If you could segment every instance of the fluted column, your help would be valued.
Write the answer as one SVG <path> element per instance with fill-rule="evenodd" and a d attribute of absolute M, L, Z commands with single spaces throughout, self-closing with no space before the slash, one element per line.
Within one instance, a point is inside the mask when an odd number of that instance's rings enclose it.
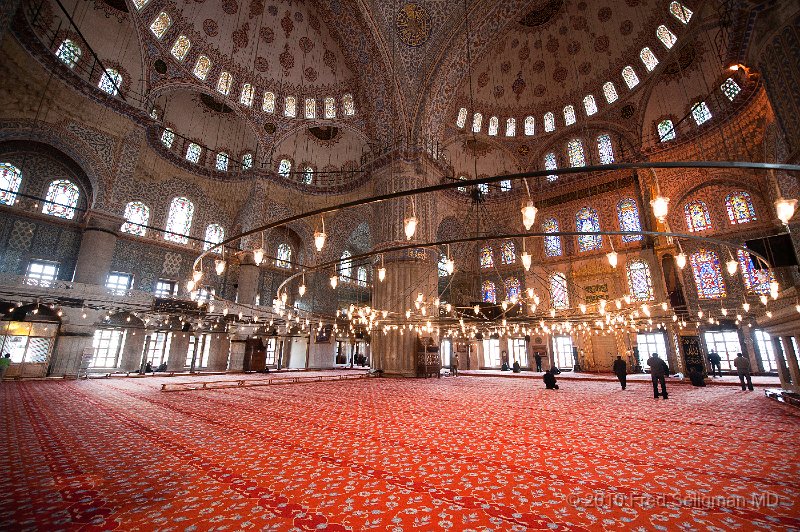
<path fill-rule="evenodd" d="M 86 214 L 86 225 L 82 238 L 73 278 L 74 282 L 98 285 L 104 285 L 109 272 L 116 244 L 118 232 L 125 219 L 96 211 L 92 211 Z"/>

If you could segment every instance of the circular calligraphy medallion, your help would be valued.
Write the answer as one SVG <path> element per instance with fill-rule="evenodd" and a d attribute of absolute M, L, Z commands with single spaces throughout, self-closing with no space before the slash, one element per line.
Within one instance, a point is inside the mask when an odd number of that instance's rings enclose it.
<path fill-rule="evenodd" d="M 402 42 L 409 46 L 416 47 L 423 45 L 428 40 L 431 30 L 431 20 L 429 15 L 425 9 L 416 3 L 406 3 L 399 12 L 396 23 L 399 36 Z"/>

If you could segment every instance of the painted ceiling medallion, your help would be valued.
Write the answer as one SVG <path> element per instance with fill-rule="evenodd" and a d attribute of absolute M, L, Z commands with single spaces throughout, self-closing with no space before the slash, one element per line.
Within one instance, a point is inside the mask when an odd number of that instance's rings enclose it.
<path fill-rule="evenodd" d="M 536 7 L 527 13 L 519 22 L 521 25 L 529 27 L 538 27 L 550 21 L 558 12 L 564 4 L 564 0 L 545 0 Z"/>
<path fill-rule="evenodd" d="M 400 38 L 406 45 L 414 47 L 420 46 L 426 43 L 431 33 L 431 20 L 430 16 L 424 8 L 415 3 L 406 3 L 398 14 L 396 25 Z"/>

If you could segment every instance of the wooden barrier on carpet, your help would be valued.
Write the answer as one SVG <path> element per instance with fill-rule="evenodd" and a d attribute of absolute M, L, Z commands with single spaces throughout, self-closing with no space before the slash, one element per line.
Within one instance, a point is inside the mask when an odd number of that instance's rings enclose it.
<path fill-rule="evenodd" d="M 163 383 L 161 386 L 161 392 L 190 391 L 235 388 L 241 388 L 284 384 L 333 381 L 354 380 L 375 377 L 375 374 L 366 373 L 354 375 L 325 375 L 301 377 L 258 379 L 219 380 L 215 381 L 171 383 Z"/>

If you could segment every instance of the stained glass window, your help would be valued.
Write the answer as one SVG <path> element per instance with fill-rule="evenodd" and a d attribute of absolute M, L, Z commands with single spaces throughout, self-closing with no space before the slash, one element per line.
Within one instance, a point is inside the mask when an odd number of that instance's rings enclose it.
<path fill-rule="evenodd" d="M 544 128 L 546 132 L 551 132 L 555 130 L 555 121 L 553 112 L 549 112 L 544 115 Z"/>
<path fill-rule="evenodd" d="M 175 138 L 174 132 L 169 128 L 165 128 L 162 133 L 161 137 L 161 141 L 164 146 L 169 149 L 171 148 Z"/>
<path fill-rule="evenodd" d="M 640 58 L 649 72 L 655 69 L 659 62 L 654 54 L 649 47 L 644 47 L 640 52 Z"/>
<path fill-rule="evenodd" d="M 304 115 L 306 119 L 316 119 L 316 98 L 305 98 L 305 111 Z"/>
<path fill-rule="evenodd" d="M 643 260 L 640 259 L 627 262 L 627 274 L 630 292 L 632 298 L 637 301 L 647 301 L 653 299 L 653 289 L 649 265 Z"/>
<path fill-rule="evenodd" d="M 613 147 L 610 135 L 606 134 L 602 134 L 597 137 L 598 152 L 601 164 L 612 164 L 614 161 Z"/>
<path fill-rule="evenodd" d="M 512 241 L 507 240 L 502 243 L 501 248 L 501 264 L 507 265 L 514 264 L 516 261 L 515 247 Z"/>
<path fill-rule="evenodd" d="M 569 298 L 567 286 L 567 282 L 565 274 L 561 272 L 554 272 L 549 277 L 551 304 L 552 308 L 557 309 L 569 308 Z"/>
<path fill-rule="evenodd" d="M 342 254 L 340 258 L 339 269 L 339 274 L 344 280 L 348 280 L 352 278 L 352 262 L 350 258 L 353 255 L 346 249 Z"/>
<path fill-rule="evenodd" d="M 739 249 L 737 251 L 738 259 L 745 285 L 748 291 L 761 295 L 765 295 L 770 293 L 770 283 L 775 280 L 774 274 L 771 270 L 763 269 L 756 269 L 753 261 L 749 253 Z"/>
<path fill-rule="evenodd" d="M 157 39 L 161 39 L 164 35 L 172 23 L 170 16 L 164 11 L 161 11 L 153 21 L 150 26 L 151 32 L 155 35 Z"/>
<path fill-rule="evenodd" d="M 658 27 L 656 33 L 658 38 L 663 44 L 667 49 L 671 49 L 677 41 L 677 37 L 663 24 Z"/>
<path fill-rule="evenodd" d="M 497 117 L 496 116 L 492 116 L 489 121 L 488 132 L 489 135 L 497 135 L 498 131 L 499 121 Z"/>
<path fill-rule="evenodd" d="M 288 178 L 290 174 L 292 165 L 291 161 L 287 159 L 282 159 L 279 164 L 278 173 L 281 177 Z"/>
<path fill-rule="evenodd" d="M 511 300 L 519 298 L 521 291 L 521 285 L 519 280 L 515 277 L 509 277 L 504 280 L 505 291 L 507 300 Z"/>
<path fill-rule="evenodd" d="M 676 18 L 684 24 L 687 24 L 690 20 L 693 14 L 693 12 L 684 6 L 680 3 L 676 1 L 672 1 L 669 6 L 670 13 Z"/>
<path fill-rule="evenodd" d="M 292 253 L 292 249 L 289 245 L 285 243 L 278 244 L 276 259 L 276 266 L 282 268 L 291 268 Z"/>
<path fill-rule="evenodd" d="M 193 69 L 193 73 L 197 78 L 201 80 L 205 80 L 212 66 L 212 62 L 208 57 L 204 55 L 200 55 L 197 60 Z"/>
<path fill-rule="evenodd" d="M 285 99 L 284 116 L 292 118 L 296 117 L 297 112 L 297 108 L 296 99 L 294 96 L 286 96 Z"/>
<path fill-rule="evenodd" d="M 46 196 L 46 200 L 43 206 L 42 213 L 66 219 L 72 219 L 75 214 L 75 207 L 77 206 L 80 193 L 78 187 L 70 181 L 61 179 L 50 182 Z"/>
<path fill-rule="evenodd" d="M 190 231 L 194 212 L 194 205 L 190 200 L 184 197 L 175 197 L 171 203 L 166 226 L 166 231 L 164 235 L 165 240 L 183 244 L 188 243 L 188 236 Z"/>
<path fill-rule="evenodd" d="M 557 161 L 556 156 L 554 152 L 546 153 L 544 160 L 545 170 L 553 170 L 557 169 Z M 547 182 L 552 182 L 557 180 L 558 176 L 554 174 L 547 175 Z"/>
<path fill-rule="evenodd" d="M 335 99 L 332 97 L 326 97 L 324 100 L 324 114 L 326 119 L 331 119 L 336 118 L 336 110 Z"/>
<path fill-rule="evenodd" d="M 357 285 L 363 287 L 367 286 L 367 270 L 365 266 L 361 266 L 357 268 Z"/>
<path fill-rule="evenodd" d="M 670 140 L 674 140 L 676 137 L 674 126 L 670 119 L 664 119 L 658 123 L 657 128 L 659 136 L 660 142 L 665 142 Z"/>
<path fill-rule="evenodd" d="M 573 125 L 576 121 L 576 117 L 574 108 L 571 104 L 564 107 L 563 112 L 565 123 L 566 126 Z"/>
<path fill-rule="evenodd" d="M 269 113 L 274 113 L 275 109 L 275 94 L 267 90 L 264 94 L 262 106 L 262 111 Z"/>
<path fill-rule="evenodd" d="M 731 78 L 727 78 L 723 84 L 721 85 L 721 89 L 728 99 L 732 101 L 739 94 L 741 90 L 740 86 Z"/>
<path fill-rule="evenodd" d="M 721 274 L 719 258 L 716 252 L 710 250 L 702 249 L 690 255 L 690 261 L 697 290 L 699 299 L 718 299 L 726 296 L 726 290 L 724 281 Z"/>
<path fill-rule="evenodd" d="M 694 104 L 691 110 L 693 117 L 695 121 L 698 126 L 713 118 L 707 104 L 703 101 Z"/>
<path fill-rule="evenodd" d="M 202 149 L 198 144 L 194 143 L 190 143 L 187 148 L 186 157 L 187 160 L 194 163 L 198 163 Z"/>
<path fill-rule="evenodd" d="M 489 185 L 486 183 L 481 183 L 477 185 L 478 190 L 484 195 L 487 195 L 489 192 Z"/>
<path fill-rule="evenodd" d="M 313 183 L 314 175 L 314 171 L 313 167 L 309 166 L 306 166 L 303 170 L 303 184 L 309 185 Z"/>
<path fill-rule="evenodd" d="M 512 187 L 512 182 L 509 180 L 502 180 L 500 183 L 500 188 L 501 192 L 507 192 L 511 191 Z"/>
<path fill-rule="evenodd" d="M 516 119 L 514 118 L 508 118 L 506 121 L 506 133 L 505 133 L 507 137 L 514 137 L 516 133 Z"/>
<path fill-rule="evenodd" d="M 221 152 L 216 155 L 216 161 L 215 166 L 217 171 L 227 171 L 229 163 L 229 156 L 226 152 Z"/>
<path fill-rule="evenodd" d="M 354 100 L 352 94 L 347 93 L 342 96 L 342 101 L 344 113 L 345 116 L 355 116 L 355 111 Z"/>
<path fill-rule="evenodd" d="M 583 102 L 586 114 L 590 116 L 597 113 L 598 109 L 593 95 L 588 95 L 584 97 Z"/>
<path fill-rule="evenodd" d="M 203 250 L 208 250 L 212 248 L 212 247 L 216 247 L 224 240 L 225 234 L 223 227 L 218 224 L 211 224 L 207 226 L 205 234 L 205 241 L 203 245 Z"/>
<path fill-rule="evenodd" d="M 711 224 L 710 215 L 707 206 L 702 200 L 696 200 L 685 205 L 684 209 L 687 226 L 690 232 L 696 232 L 711 229 Z"/>
<path fill-rule="evenodd" d="M 480 132 L 482 127 L 482 115 L 483 114 L 475 112 L 473 116 L 473 121 L 472 130 L 475 134 L 476 133 Z"/>
<path fill-rule="evenodd" d="M 491 281 L 487 281 L 489 280 L 483 282 L 482 289 L 482 301 L 489 303 L 496 303 L 496 291 L 495 284 Z"/>
<path fill-rule="evenodd" d="M 247 107 L 251 107 L 253 103 L 254 97 L 254 89 L 251 83 L 245 83 L 242 87 L 240 95 L 239 103 Z"/>
<path fill-rule="evenodd" d="M 597 212 L 593 209 L 589 207 L 584 207 L 577 212 L 576 217 L 576 232 L 600 232 L 600 227 L 599 220 Z M 583 252 L 600 249 L 602 246 L 602 235 L 580 235 L 578 238 L 579 251 Z"/>
<path fill-rule="evenodd" d="M 144 8 L 150 1 L 151 0 L 133 0 L 133 2 L 137 10 L 140 10 Z"/>
<path fill-rule="evenodd" d="M 104 71 L 98 84 L 98 87 L 109 95 L 113 96 L 117 95 L 122 86 L 122 76 L 117 70 L 108 68 Z"/>
<path fill-rule="evenodd" d="M 728 194 L 725 200 L 726 207 L 731 224 L 737 224 L 748 223 L 756 220 L 756 217 L 750 194 L 744 191 Z"/>
<path fill-rule="evenodd" d="M 633 89 L 639 83 L 639 79 L 632 66 L 626 66 L 622 72 L 622 76 L 625 82 L 629 89 Z"/>
<path fill-rule="evenodd" d="M 450 274 L 448 274 L 446 265 L 447 261 L 447 257 L 444 253 L 440 253 L 438 258 L 437 267 L 438 277 L 446 277 Z"/>
<path fill-rule="evenodd" d="M 576 138 L 569 141 L 568 146 L 568 154 L 571 167 L 580 167 L 586 164 L 583 146 L 581 140 Z"/>
<path fill-rule="evenodd" d="M 191 46 L 190 39 L 184 35 L 180 35 L 176 40 L 173 45 L 171 49 L 171 53 L 178 61 L 182 61 L 186 56 Z"/>
<path fill-rule="evenodd" d="M 617 210 L 619 225 L 621 231 L 641 231 L 641 224 L 637 205 L 635 200 L 631 198 L 625 198 L 620 201 L 617 206 Z M 642 234 L 634 235 L 622 235 L 622 242 L 638 241 L 642 239 Z"/>
<path fill-rule="evenodd" d="M 21 172 L 16 166 L 4 162 L 0 164 L 0 204 L 11 205 L 15 203 L 17 194 L 21 185 Z"/>
<path fill-rule="evenodd" d="M 609 81 L 603 84 L 603 90 L 606 101 L 610 104 L 618 99 L 618 94 L 613 83 Z"/>
<path fill-rule="evenodd" d="M 73 41 L 69 39 L 65 39 L 58 48 L 55 55 L 65 64 L 70 68 L 73 68 L 79 59 L 82 52 L 80 47 Z"/>
<path fill-rule="evenodd" d="M 561 237 L 557 235 L 555 236 L 545 236 L 543 240 L 544 244 L 544 251 L 546 256 L 551 257 L 562 256 Z M 547 218 L 542 225 L 542 231 L 546 233 L 554 233 L 559 231 L 559 226 L 558 221 L 554 218 Z"/>
<path fill-rule="evenodd" d="M 493 255 L 492 247 L 483 247 L 480 251 L 480 264 L 481 268 L 490 268 L 494 266 Z"/>
<path fill-rule="evenodd" d="M 466 193 L 466 187 L 459 187 L 457 188 L 458 192 Z M 460 180 L 467 180 L 467 176 L 463 175 L 462 175 L 457 178 Z"/>
<path fill-rule="evenodd" d="M 139 236 L 145 236 L 147 230 L 146 226 L 149 221 L 150 212 L 148 207 L 143 203 L 139 201 L 128 202 L 125 208 L 124 213 L 125 223 L 122 224 L 121 231 L 127 233 Z"/>
<path fill-rule="evenodd" d="M 224 95 L 228 95 L 229 94 L 233 84 L 233 77 L 229 72 L 223 71 L 220 75 L 216 88 L 218 92 Z"/>
<path fill-rule="evenodd" d="M 467 117 L 467 109 L 462 107 L 463 108 L 460 108 L 458 113 L 457 118 L 456 124 L 459 129 L 463 128 L 465 126 Z"/>
<path fill-rule="evenodd" d="M 535 120 L 533 116 L 526 116 L 524 123 L 524 129 L 525 135 L 529 136 L 533 136 L 535 133 Z"/>

